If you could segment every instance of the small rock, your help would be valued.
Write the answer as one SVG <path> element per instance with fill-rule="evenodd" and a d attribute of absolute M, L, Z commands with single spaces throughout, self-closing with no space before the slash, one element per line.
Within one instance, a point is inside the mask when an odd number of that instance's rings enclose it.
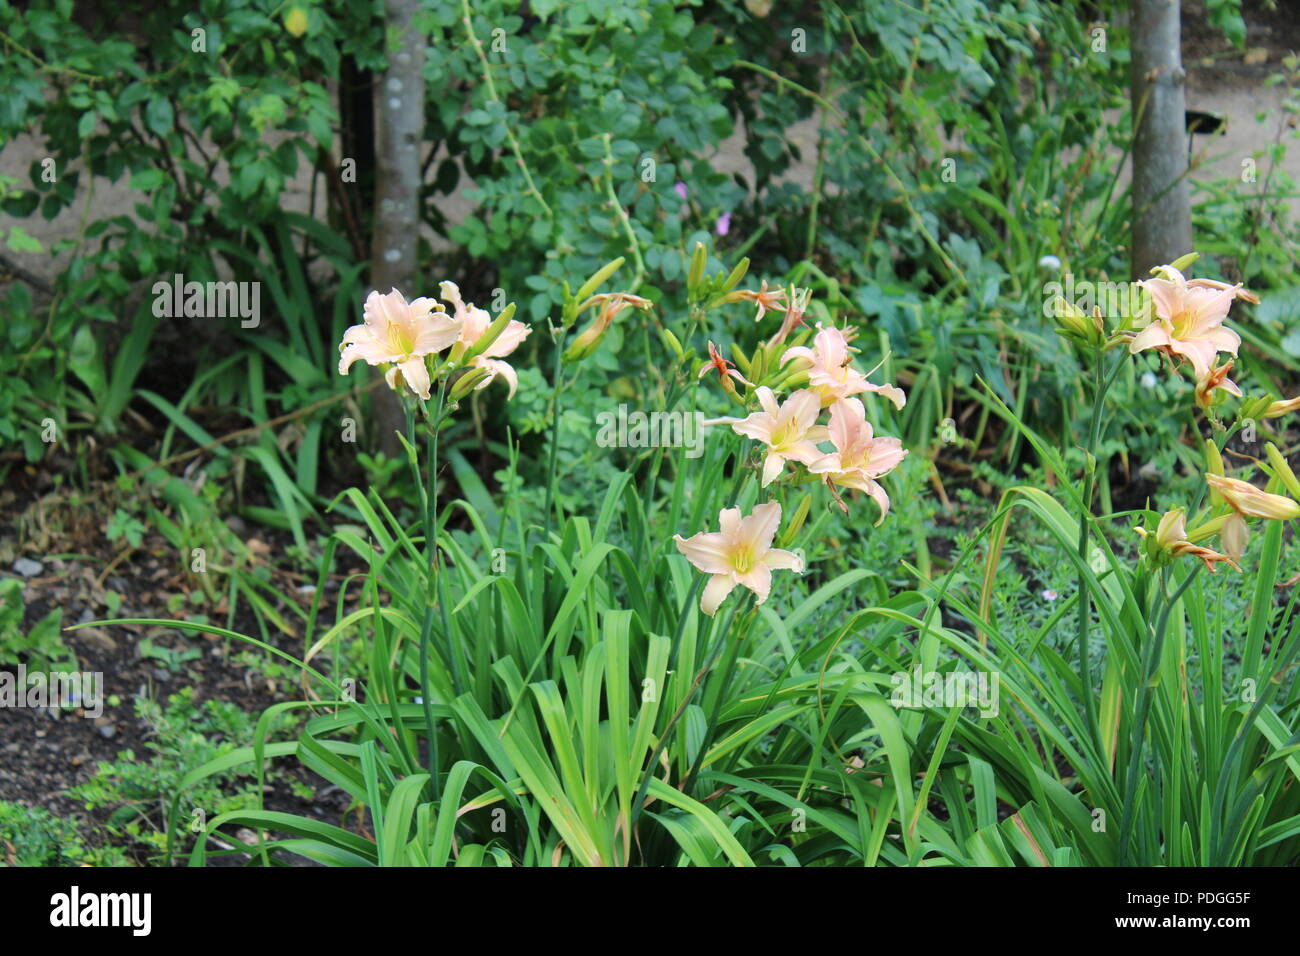
<path fill-rule="evenodd" d="M 153 668 L 153 678 L 162 683 L 168 682 L 171 678 L 170 672 L 163 668 Z"/>
<path fill-rule="evenodd" d="M 107 652 L 117 651 L 117 641 L 101 628 L 93 627 L 83 629 L 76 634 L 82 642 Z"/>
<path fill-rule="evenodd" d="M 111 738 L 115 736 L 116 732 L 116 728 L 110 724 L 97 727 L 97 731 L 103 738 Z"/>
<path fill-rule="evenodd" d="M 95 616 L 91 609 L 87 606 L 82 612 L 77 621 L 78 624 L 85 624 L 95 619 Z"/>
<path fill-rule="evenodd" d="M 25 557 L 21 557 L 14 562 L 13 567 L 14 572 L 23 577 L 33 577 L 40 574 L 44 569 L 44 564 Z"/>

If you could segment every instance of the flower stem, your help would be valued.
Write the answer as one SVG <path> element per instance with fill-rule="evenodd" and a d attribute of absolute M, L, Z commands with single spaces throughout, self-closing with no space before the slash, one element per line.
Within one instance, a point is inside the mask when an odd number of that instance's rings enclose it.
<path fill-rule="evenodd" d="M 1095 457 L 1100 438 L 1101 422 L 1106 396 L 1124 362 L 1122 353 L 1109 374 L 1105 372 L 1104 356 L 1098 355 L 1095 365 L 1094 398 L 1086 449 L 1087 456 L 1082 513 L 1080 517 L 1078 553 L 1081 561 L 1087 562 L 1092 513 L 1092 500 L 1095 495 L 1097 463 Z M 1078 669 L 1081 683 L 1080 688 L 1087 729 L 1092 740 L 1099 741 L 1096 702 L 1091 692 L 1092 684 L 1089 635 L 1091 616 L 1091 603 L 1085 575 L 1082 569 L 1079 575 L 1077 646 Z"/>
<path fill-rule="evenodd" d="M 426 567 L 428 575 L 425 597 L 425 611 L 422 621 L 419 648 L 419 659 L 421 698 L 428 740 L 427 758 L 431 792 L 434 800 L 440 799 L 439 761 L 436 725 L 433 712 L 432 687 L 429 675 L 429 660 L 433 623 L 433 609 L 438 573 L 438 560 L 436 536 L 438 439 L 440 431 L 446 392 L 445 377 L 439 390 L 436 412 L 431 420 L 426 418 L 432 431 L 427 460 L 427 490 L 421 479 L 425 508 L 424 516 Z M 408 408 L 408 421 L 409 439 L 414 447 L 415 439 L 413 410 Z"/>
<path fill-rule="evenodd" d="M 549 538 L 552 522 L 552 511 L 557 464 L 557 456 L 561 408 L 560 401 L 563 385 L 561 379 L 564 329 L 553 330 L 553 339 L 555 350 L 554 368 L 552 381 L 553 387 L 551 406 L 552 415 L 544 513 L 544 540 Z"/>

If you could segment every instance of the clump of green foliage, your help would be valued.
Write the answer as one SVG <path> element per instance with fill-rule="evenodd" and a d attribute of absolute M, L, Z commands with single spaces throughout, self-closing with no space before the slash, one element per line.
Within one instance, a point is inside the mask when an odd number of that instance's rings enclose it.
<path fill-rule="evenodd" d="M 129 859 L 121 848 L 114 846 L 96 847 L 89 843 L 73 821 L 53 815 L 44 809 L 0 800 L 0 865 L 23 867 L 114 866 L 129 866 Z"/>

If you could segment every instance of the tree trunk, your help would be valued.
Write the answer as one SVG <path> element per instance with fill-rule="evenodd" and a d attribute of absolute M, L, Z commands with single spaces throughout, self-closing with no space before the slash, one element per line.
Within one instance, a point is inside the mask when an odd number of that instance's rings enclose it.
<path fill-rule="evenodd" d="M 1131 100 L 1136 126 L 1133 153 L 1133 215 L 1131 267 L 1135 278 L 1149 277 L 1151 267 L 1171 262 L 1192 250 L 1190 195 L 1186 174 L 1188 166 L 1188 141 L 1185 126 L 1185 75 L 1181 62 L 1180 0 L 1131 0 L 1132 23 Z"/>
<path fill-rule="evenodd" d="M 410 300 L 423 293 L 416 286 L 419 274 L 416 260 L 420 218 L 420 147 L 424 126 L 424 78 L 425 39 L 414 24 L 421 0 L 385 0 L 386 30 L 390 40 L 388 66 L 374 90 L 376 176 L 374 226 L 371 254 L 371 285 L 382 294 L 396 287 Z M 380 432 L 380 450 L 394 457 L 402 451 L 394 433 L 405 428 L 405 417 L 397 396 L 388 389 L 376 390 L 374 406 Z"/>

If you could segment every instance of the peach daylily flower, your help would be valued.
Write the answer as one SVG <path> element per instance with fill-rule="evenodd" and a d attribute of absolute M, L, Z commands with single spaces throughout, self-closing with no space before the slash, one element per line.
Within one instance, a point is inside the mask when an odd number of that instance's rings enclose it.
<path fill-rule="evenodd" d="M 809 384 L 821 397 L 822 407 L 828 407 L 837 401 L 865 392 L 876 392 L 890 400 L 899 410 L 906 405 L 906 397 L 902 390 L 890 384 L 874 385 L 852 366 L 852 357 L 845 334 L 836 327 L 823 328 L 819 325 L 812 349 L 802 346 L 788 349 L 784 354 L 783 363 L 798 359 L 808 363 Z"/>
<path fill-rule="evenodd" d="M 469 363 L 469 367 L 485 368 L 489 373 L 475 386 L 475 390 L 486 388 L 499 375 L 509 384 L 508 398 L 513 398 L 518 386 L 518 377 L 513 367 L 502 359 L 515 351 L 532 331 L 526 324 L 517 320 L 511 320 L 492 344 Z M 444 300 L 453 304 L 456 317 L 463 321 L 459 341 L 467 348 L 476 344 L 491 324 L 492 318 L 487 311 L 463 302 L 457 284 L 445 280 L 440 285 L 440 295 Z"/>
<path fill-rule="evenodd" d="M 1183 509 L 1178 508 L 1165 513 L 1161 519 L 1154 537 L 1154 543 L 1157 548 L 1168 552 L 1175 558 L 1187 554 L 1203 561 L 1207 569 L 1212 573 L 1217 573 L 1216 563 L 1222 561 L 1240 572 L 1240 567 L 1233 558 L 1210 549 L 1192 544 L 1187 537 L 1185 523 L 1185 513 Z M 1145 539 L 1149 533 L 1143 528 L 1139 527 L 1134 530 Z"/>
<path fill-rule="evenodd" d="M 755 412 L 743 419 L 724 419 L 720 423 L 730 424 L 734 431 L 763 443 L 768 449 L 764 463 L 761 486 L 766 487 L 781 474 L 787 461 L 796 461 L 806 465 L 825 456 L 815 443 L 828 440 L 829 434 L 825 426 L 817 425 L 816 421 L 820 413 L 820 400 L 816 393 L 806 388 L 792 394 L 779 406 L 771 389 L 762 385 L 755 392 L 762 411 Z"/>
<path fill-rule="evenodd" d="M 702 594 L 700 606 L 703 612 L 712 616 L 725 598 L 737 585 L 745 586 L 757 596 L 756 604 L 761 605 L 769 597 L 772 570 L 789 569 L 801 574 L 804 569 L 801 557 L 790 551 L 771 547 L 781 516 L 780 503 L 773 501 L 755 507 L 748 517 L 742 518 L 739 508 L 723 509 L 719 514 L 720 532 L 701 532 L 689 538 L 673 535 L 677 548 L 695 567 L 711 576 Z"/>
<path fill-rule="evenodd" d="M 825 475 L 827 483 L 863 491 L 876 501 L 881 511 L 878 526 L 888 513 L 890 505 L 888 496 L 876 480 L 893 470 L 908 453 L 897 438 L 873 436 L 872 426 L 867 422 L 862 402 L 854 397 L 837 401 L 831 410 L 829 436 L 837 451 L 809 464 L 808 469 L 811 473 Z"/>
<path fill-rule="evenodd" d="M 1176 359 L 1184 358 L 1191 363 L 1198 379 L 1209 374 L 1218 352 L 1237 355 L 1240 339 L 1237 333 L 1222 325 L 1235 298 L 1259 301 L 1239 285 L 1231 286 L 1215 280 L 1199 279 L 1186 280 L 1182 273 L 1171 266 L 1161 266 L 1154 270 L 1159 277 L 1138 283 L 1151 294 L 1157 316 L 1156 321 L 1137 334 L 1129 344 L 1131 354 L 1154 348 Z"/>
<path fill-rule="evenodd" d="M 1231 511 L 1220 532 L 1220 539 L 1227 553 L 1238 562 L 1245 550 L 1248 537 L 1246 518 L 1263 518 L 1271 520 L 1289 520 L 1300 517 L 1300 505 L 1285 496 L 1268 493 L 1248 482 L 1211 473 L 1205 476 L 1210 487 L 1221 495 Z"/>
<path fill-rule="evenodd" d="M 394 389 L 398 389 L 398 375 L 422 400 L 430 398 L 430 379 L 424 356 L 439 352 L 453 344 L 461 334 L 461 321 L 445 314 L 444 307 L 431 298 L 419 297 L 408 303 L 400 292 L 394 289 L 387 294 L 371 291 L 365 301 L 362 324 L 350 327 L 345 331 L 340 348 L 339 373 L 346 375 L 354 362 L 363 360 L 370 365 L 393 365 L 385 373 L 386 382 Z"/>

